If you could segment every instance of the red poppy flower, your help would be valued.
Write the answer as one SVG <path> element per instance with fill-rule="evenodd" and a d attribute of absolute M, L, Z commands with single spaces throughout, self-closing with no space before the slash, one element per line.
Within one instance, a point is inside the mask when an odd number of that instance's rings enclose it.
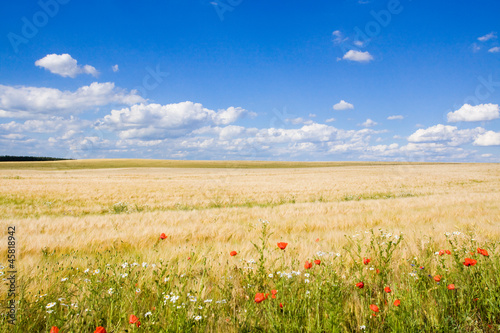
<path fill-rule="evenodd" d="M 440 257 L 441 256 L 445 254 L 445 250 L 440 250 L 439 253 Z"/>
<path fill-rule="evenodd" d="M 320 265 L 321 264 L 321 260 L 317 259 L 318 260 L 314 260 L 314 262 L 316 265 Z"/>
<path fill-rule="evenodd" d="M 100 326 L 99 327 L 98 326 L 94 332 L 95 333 L 107 333 L 107 332 L 104 327 Z"/>
<path fill-rule="evenodd" d="M 474 266 L 477 262 L 477 260 L 469 258 L 465 258 L 465 261 L 462 263 L 466 266 Z"/>
<path fill-rule="evenodd" d="M 166 234 L 165 233 L 161 233 L 160 238 L 161 240 L 162 238 L 162 240 L 167 238 Z"/>
<path fill-rule="evenodd" d="M 279 292 L 276 290 L 271 290 L 271 292 L 272 296 L 270 296 L 274 299 L 276 299 L 276 294 Z"/>
<path fill-rule="evenodd" d="M 281 303 L 279 304 L 280 308 L 283 308 L 283 304 Z"/>
<path fill-rule="evenodd" d="M 487 250 L 479 248 L 478 247 L 477 252 L 483 255 L 484 256 L 489 256 L 488 252 L 487 251 Z"/>
<path fill-rule="evenodd" d="M 267 298 L 265 294 L 263 293 L 256 293 L 254 301 L 256 302 L 254 303 L 259 303 L 263 301 Z"/>
<path fill-rule="evenodd" d="M 129 324 L 133 324 L 137 322 L 138 321 L 138 317 L 134 316 L 136 315 L 131 314 L 129 318 Z"/>
<path fill-rule="evenodd" d="M 376 304 L 372 304 L 369 306 L 371 310 L 375 312 L 379 312 L 379 310 L 378 306 L 374 305 Z"/>
<path fill-rule="evenodd" d="M 319 242 L 320 239 L 318 238 L 314 241 Z"/>
<path fill-rule="evenodd" d="M 304 265 L 305 270 L 306 269 L 310 269 L 312 267 L 312 263 L 308 261 L 306 261 Z"/>
<path fill-rule="evenodd" d="M 445 253 L 449 255 L 451 254 L 451 251 L 449 250 L 445 250 Z"/>
<path fill-rule="evenodd" d="M 432 278 L 437 282 L 441 282 L 440 281 L 442 277 L 443 276 L 437 275 Z"/>
<path fill-rule="evenodd" d="M 394 306 L 399 306 L 401 302 L 399 301 L 401 300 L 397 299 L 394 301 Z"/>
<path fill-rule="evenodd" d="M 389 288 L 388 286 L 384 288 L 384 291 L 387 293 L 393 292 L 392 291 L 390 288 L 390 286 Z"/>
<path fill-rule="evenodd" d="M 50 329 L 50 333 L 57 333 L 59 332 L 59 328 L 55 326 L 52 326 L 51 331 Z"/>
<path fill-rule="evenodd" d="M 363 263 L 366 265 L 370 263 L 371 259 L 369 258 L 363 258 Z"/>
<path fill-rule="evenodd" d="M 282 250 L 283 250 L 287 247 L 288 243 L 284 242 L 281 242 L 277 243 L 277 246 Z"/>
<path fill-rule="evenodd" d="M 450 284 L 446 287 L 450 290 L 455 290 L 455 285 L 454 284 Z"/>
<path fill-rule="evenodd" d="M 364 283 L 362 282 L 357 282 L 355 286 L 361 289 L 364 288 Z"/>
<path fill-rule="evenodd" d="M 376 272 L 378 275 L 380 272 L 380 271 L 377 267 Z"/>
<path fill-rule="evenodd" d="M 137 327 L 140 327 L 141 323 L 140 321 L 137 321 L 136 324 Z"/>
<path fill-rule="evenodd" d="M 230 256 L 236 256 L 237 254 L 237 252 L 235 251 L 231 251 L 230 254 Z"/>

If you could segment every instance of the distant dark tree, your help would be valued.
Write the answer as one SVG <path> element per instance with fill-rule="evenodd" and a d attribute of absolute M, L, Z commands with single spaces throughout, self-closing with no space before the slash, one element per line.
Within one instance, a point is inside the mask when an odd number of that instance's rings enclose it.
<path fill-rule="evenodd" d="M 70 159 L 60 158 L 46 157 L 26 156 L 10 156 L 6 155 L 4 156 L 0 156 L 0 162 L 24 161 L 49 161 L 68 160 L 72 160 Z"/>

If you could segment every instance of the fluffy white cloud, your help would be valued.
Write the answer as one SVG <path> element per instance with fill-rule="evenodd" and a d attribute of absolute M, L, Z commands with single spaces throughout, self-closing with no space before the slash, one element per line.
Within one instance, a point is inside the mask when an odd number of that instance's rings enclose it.
<path fill-rule="evenodd" d="M 333 122 L 337 119 L 333 118 L 328 118 L 330 119 L 326 119 L 325 122 L 328 123 Z"/>
<path fill-rule="evenodd" d="M 333 109 L 336 110 L 343 110 L 354 109 L 354 108 L 353 104 L 347 102 L 343 100 L 340 101 L 340 102 L 334 105 L 333 104 Z"/>
<path fill-rule="evenodd" d="M 290 123 L 295 125 L 302 124 L 312 124 L 313 122 L 312 120 L 308 120 L 301 118 L 303 117 L 298 117 L 296 118 L 289 118 L 285 119 L 285 122 Z"/>
<path fill-rule="evenodd" d="M 361 126 L 367 127 L 371 127 L 377 125 L 378 123 L 370 119 L 368 119 L 360 125 L 363 125 Z"/>
<path fill-rule="evenodd" d="M 438 142 L 447 141 L 450 146 L 455 146 L 471 142 L 479 135 L 486 131 L 484 128 L 478 127 L 474 129 L 470 129 L 458 130 L 458 127 L 452 126 L 439 124 L 425 129 L 420 129 L 418 130 L 408 137 L 408 141 L 417 143 L 424 142 Z"/>
<path fill-rule="evenodd" d="M 479 136 L 474 140 L 474 145 L 483 146 L 495 146 L 500 145 L 500 132 L 489 131 Z"/>
<path fill-rule="evenodd" d="M 483 36 L 479 37 L 478 38 L 479 41 L 483 42 L 487 41 L 491 39 L 496 39 L 497 37 L 497 36 L 496 32 L 491 32 Z"/>
<path fill-rule="evenodd" d="M 146 101 L 134 91 L 128 92 L 126 90 L 117 88 L 112 82 L 100 83 L 95 82 L 87 86 L 79 87 L 75 92 L 67 91 L 63 91 L 53 88 L 16 86 L 16 87 L 0 85 L 0 117 L 25 118 L 39 117 L 44 115 L 71 114 L 77 113 L 88 109 L 111 104 L 130 105 Z"/>
<path fill-rule="evenodd" d="M 59 55 L 55 54 L 49 54 L 35 62 L 36 66 L 44 68 L 48 70 L 52 73 L 65 77 L 69 77 L 73 78 L 80 74 L 89 74 L 95 77 L 100 73 L 93 67 L 89 65 L 79 66 L 76 59 L 72 58 L 70 54 L 63 54 Z"/>
<path fill-rule="evenodd" d="M 349 50 L 349 51 L 345 53 L 342 59 L 344 60 L 348 60 L 358 62 L 368 62 L 372 60 L 373 60 L 373 56 L 367 51 L 363 52 L 354 50 Z"/>
<path fill-rule="evenodd" d="M 199 103 L 195 103 L 188 101 L 179 103 L 163 105 L 157 104 L 137 104 L 130 107 L 119 110 L 113 110 L 98 123 L 98 127 L 114 131 L 118 131 L 121 139 L 134 139 L 138 138 L 157 139 L 182 136 L 197 128 L 207 125 L 226 125 L 234 122 L 245 115 L 255 116 L 255 114 L 239 107 L 230 107 L 226 109 L 215 111 L 205 108 Z"/>
<path fill-rule="evenodd" d="M 113 65 L 112 68 L 113 72 L 118 72 L 119 70 L 119 65 L 117 64 Z"/>
<path fill-rule="evenodd" d="M 500 47 L 493 47 L 489 49 L 488 52 L 493 53 L 499 53 L 500 51 Z"/>
<path fill-rule="evenodd" d="M 400 120 L 404 119 L 404 116 L 400 115 L 395 115 L 387 117 L 388 120 Z"/>
<path fill-rule="evenodd" d="M 460 109 L 453 112 L 449 112 L 447 115 L 448 122 L 457 122 L 464 121 L 468 122 L 477 121 L 486 121 L 496 119 L 500 117 L 499 107 L 498 104 L 493 104 L 482 104 L 474 106 L 468 104 L 464 104 Z"/>

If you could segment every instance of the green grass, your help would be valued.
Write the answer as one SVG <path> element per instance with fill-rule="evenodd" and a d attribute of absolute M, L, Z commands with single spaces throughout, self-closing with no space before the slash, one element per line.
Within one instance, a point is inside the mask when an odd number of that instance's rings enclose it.
<path fill-rule="evenodd" d="M 72 260 L 82 262 L 79 252 L 63 254 L 47 251 L 36 269 L 19 280 L 17 304 L 17 325 L 10 325 L 5 316 L 0 317 L 0 332 L 48 332 L 53 325 L 65 332 L 93 332 L 97 326 L 104 326 L 108 332 L 360 332 L 491 332 L 500 330 L 500 261 L 498 257 L 498 243 L 477 244 L 472 236 L 456 233 L 446 235 L 448 254 L 439 254 L 438 240 L 428 239 L 421 242 L 417 252 L 409 252 L 402 235 L 395 235 L 379 230 L 348 236 L 345 247 L 337 253 L 320 251 L 306 260 L 322 260 L 307 270 L 291 242 L 284 251 L 268 241 L 273 227 L 264 221 L 254 236 L 255 258 L 230 257 L 226 252 L 212 259 L 194 251 L 174 261 L 142 264 L 143 260 L 139 254 L 116 251 L 98 252 L 81 265 L 71 264 Z M 169 251 L 168 239 L 150 245 L 159 251 Z M 129 323 L 130 314 L 137 316 L 141 323 L 140 329 Z M 466 257 L 477 259 L 477 265 L 466 267 L 463 263 Z M 254 301 L 258 293 L 270 294 L 261 302 Z M 476 252 L 479 247 L 486 249 L 490 255 L 485 256 Z M 372 312 L 369 305 L 376 305 L 380 311 Z M 355 287 L 358 282 L 364 282 L 364 288 Z M 276 298 L 271 298 L 272 290 L 277 290 Z M 433 278 L 437 275 L 441 276 L 439 283 Z M 454 291 L 447 287 L 454 283 Z M 393 303 L 400 300 L 399 307 Z"/>
<path fill-rule="evenodd" d="M 385 165 L 422 165 L 443 164 L 445 163 L 423 163 L 417 162 L 413 163 L 399 162 L 286 162 L 264 161 L 200 161 L 178 160 L 129 159 L 96 159 L 92 160 L 75 160 L 53 161 L 25 162 L 0 162 L 0 170 L 65 170 L 88 169 L 130 168 L 244 168 L 296 168 L 362 166 Z"/>

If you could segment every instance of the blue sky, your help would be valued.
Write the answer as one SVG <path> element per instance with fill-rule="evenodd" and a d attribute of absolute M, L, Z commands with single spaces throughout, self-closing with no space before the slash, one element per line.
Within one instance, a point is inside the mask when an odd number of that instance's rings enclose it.
<path fill-rule="evenodd" d="M 498 38 L 500 5 L 498 1 L 455 1 L 452 7 L 446 2 L 398 0 L 369 0 L 322 1 L 259 2 L 246 0 L 105 1 L 42 0 L 3 3 L 0 19 L 0 155 L 29 155 L 83 158 L 229 159 L 326 161 L 341 160 L 454 161 L 500 162 L 500 42 Z"/>

